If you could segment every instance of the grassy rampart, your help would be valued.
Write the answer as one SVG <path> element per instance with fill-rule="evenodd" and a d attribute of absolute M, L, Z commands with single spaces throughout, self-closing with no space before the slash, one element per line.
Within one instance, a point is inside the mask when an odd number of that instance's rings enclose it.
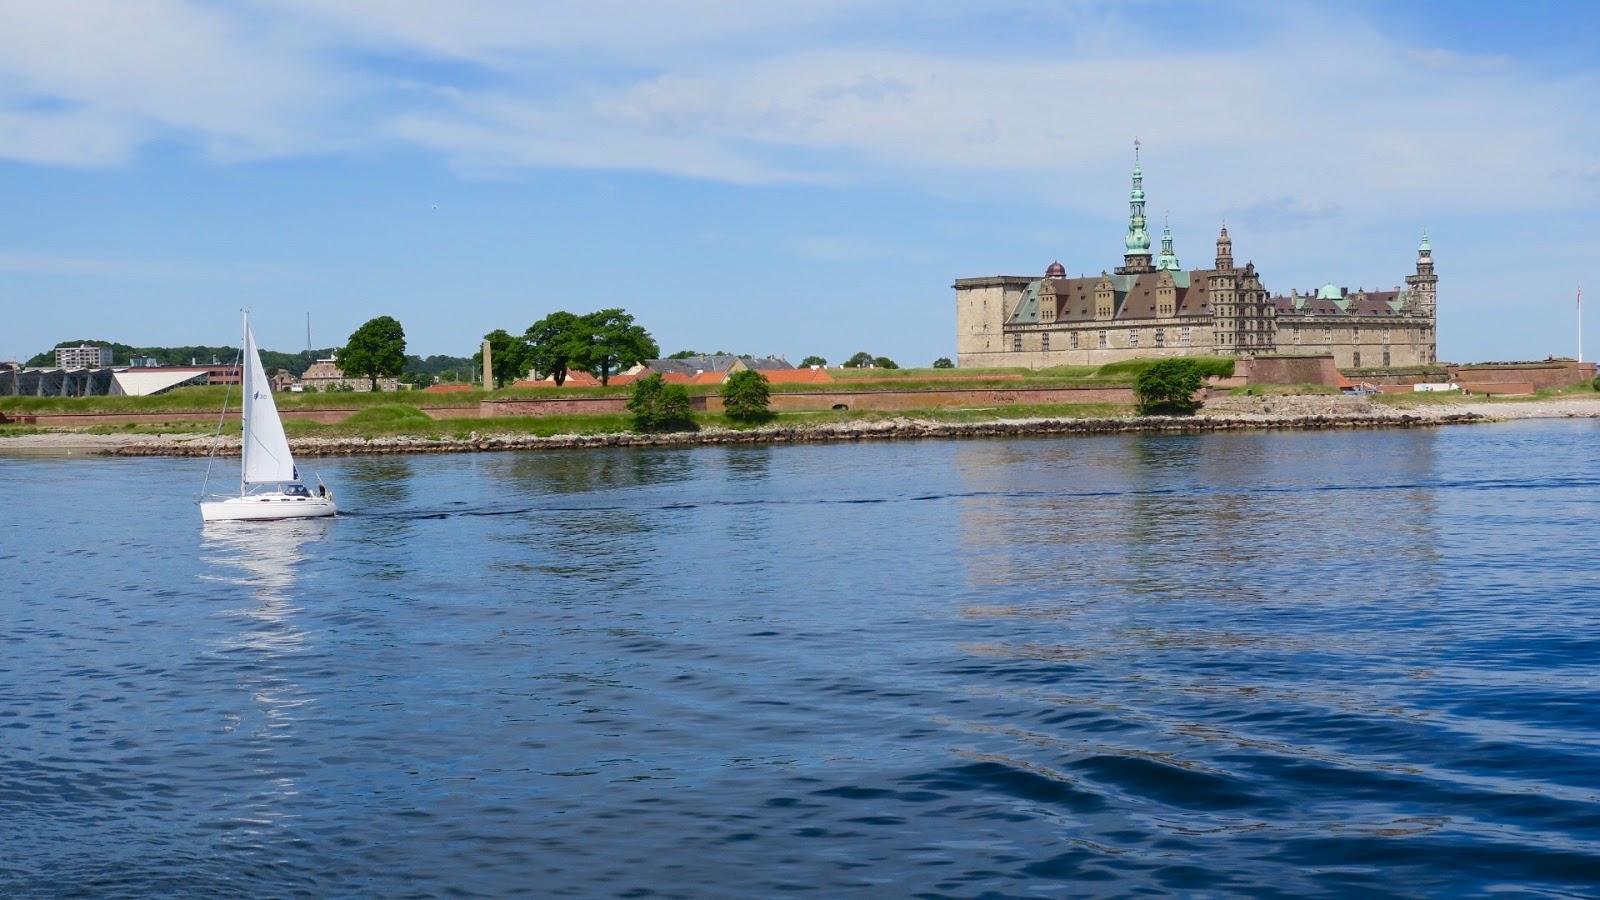
<path fill-rule="evenodd" d="M 1046 388 L 1053 387 L 1130 387 L 1139 373 L 1158 360 L 1139 359 L 1098 366 L 1067 366 L 1036 370 L 1023 368 L 937 369 L 829 369 L 833 382 L 772 384 L 773 393 L 800 393 L 820 391 L 877 391 Z M 274 396 L 281 410 L 338 409 L 363 409 L 398 404 L 425 409 L 472 407 L 487 399 L 629 396 L 629 386 L 544 388 L 540 387 L 434 393 L 422 391 L 390 392 L 281 393 Z M 38 397 L 0 397 L 0 412 L 17 414 L 130 413 L 180 413 L 199 418 L 218 415 L 226 401 L 230 409 L 238 410 L 239 390 L 225 386 L 179 388 L 156 396 Z M 1231 376 L 1234 359 L 1221 357 L 1193 357 L 1208 375 Z M 718 385 L 688 385 L 690 395 L 705 396 L 717 394 Z"/>

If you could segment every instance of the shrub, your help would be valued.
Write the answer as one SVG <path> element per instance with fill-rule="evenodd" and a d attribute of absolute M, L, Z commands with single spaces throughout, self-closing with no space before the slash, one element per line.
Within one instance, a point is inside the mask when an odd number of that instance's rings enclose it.
<path fill-rule="evenodd" d="M 658 373 L 635 381 L 627 408 L 632 413 L 635 429 L 642 432 L 659 431 L 694 430 L 689 394 L 682 385 L 667 384 Z"/>
<path fill-rule="evenodd" d="M 1591 383 L 1591 388 L 1596 391 L 1600 393 L 1600 375 L 1597 375 Z"/>
<path fill-rule="evenodd" d="M 1172 358 L 1153 363 L 1137 375 L 1134 386 L 1141 414 L 1190 414 L 1201 406 L 1192 397 L 1204 384 L 1203 369 L 1195 360 L 1184 358 Z"/>
<path fill-rule="evenodd" d="M 731 373 L 723 383 L 720 392 L 728 418 L 740 421 L 757 421 L 769 417 L 770 389 L 768 380 L 761 372 L 754 370 L 745 370 Z"/>
<path fill-rule="evenodd" d="M 932 367 L 936 369 L 950 369 L 955 368 L 954 362 L 948 358 L 944 357 L 940 357 L 932 363 Z"/>
<path fill-rule="evenodd" d="M 878 356 L 873 361 L 876 368 L 883 369 L 898 369 L 899 367 L 897 363 L 891 359 L 885 356 Z"/>

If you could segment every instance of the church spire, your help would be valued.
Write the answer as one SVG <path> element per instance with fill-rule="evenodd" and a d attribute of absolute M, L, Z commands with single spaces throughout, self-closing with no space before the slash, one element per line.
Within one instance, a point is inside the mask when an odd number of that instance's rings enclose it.
<path fill-rule="evenodd" d="M 1132 272 L 1151 272 L 1151 244 L 1146 225 L 1142 169 L 1139 156 L 1140 143 L 1137 137 L 1134 142 L 1135 160 L 1132 172 L 1132 187 L 1130 193 L 1130 213 L 1128 231 L 1125 241 L 1125 265 L 1121 271 Z"/>
<path fill-rule="evenodd" d="M 1215 268 L 1219 271 L 1232 271 L 1234 266 L 1232 242 L 1224 222 L 1216 243 L 1216 253 Z"/>
<path fill-rule="evenodd" d="M 1173 247 L 1173 240 L 1170 228 L 1170 222 L 1164 213 L 1164 224 L 1161 247 L 1161 251 L 1157 264 L 1157 270 L 1179 271 L 1181 267 Z"/>

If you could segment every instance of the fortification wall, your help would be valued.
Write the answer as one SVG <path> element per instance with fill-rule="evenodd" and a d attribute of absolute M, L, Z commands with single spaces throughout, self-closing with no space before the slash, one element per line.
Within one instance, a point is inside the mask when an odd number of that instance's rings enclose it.
<path fill-rule="evenodd" d="M 1235 377 L 1243 377 L 1249 384 L 1312 384 L 1326 386 L 1339 386 L 1340 376 L 1333 354 L 1301 356 L 1270 356 L 1239 360 L 1235 365 Z"/>

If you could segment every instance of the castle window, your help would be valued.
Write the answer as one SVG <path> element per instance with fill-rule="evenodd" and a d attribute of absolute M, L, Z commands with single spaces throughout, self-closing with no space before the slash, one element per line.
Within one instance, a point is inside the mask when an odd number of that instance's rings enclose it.
<path fill-rule="evenodd" d="M 1182 345 L 1187 346 L 1192 345 L 1192 334 L 1190 326 L 1183 326 L 1180 331 L 1180 338 Z"/>
<path fill-rule="evenodd" d="M 1069 334 L 1069 347 L 1074 350 L 1079 348 L 1079 337 L 1078 332 L 1074 331 Z"/>
<path fill-rule="evenodd" d="M 1099 332 L 1098 339 L 1098 347 L 1105 350 L 1108 346 L 1108 332 L 1103 330 Z"/>
<path fill-rule="evenodd" d="M 1382 342 L 1387 345 L 1390 341 L 1390 330 L 1386 328 L 1382 330 Z"/>
<path fill-rule="evenodd" d="M 1128 346 L 1133 347 L 1139 346 L 1139 331 L 1136 329 L 1129 329 L 1128 336 Z"/>
<path fill-rule="evenodd" d="M 1332 344 L 1333 336 L 1333 328 L 1330 326 L 1324 328 L 1324 342 Z"/>
<path fill-rule="evenodd" d="M 1161 347 L 1165 346 L 1164 333 L 1164 328 L 1156 328 L 1154 331 L 1154 346 Z"/>
<path fill-rule="evenodd" d="M 1022 338 L 1021 334 L 1013 334 L 1012 339 L 1012 352 L 1021 352 L 1022 348 Z"/>
<path fill-rule="evenodd" d="M 1300 344 L 1301 340 L 1301 332 L 1299 326 L 1292 327 L 1292 339 L 1294 344 Z"/>
<path fill-rule="evenodd" d="M 1050 333 L 1043 333 L 1041 336 L 1041 351 L 1048 352 L 1050 349 Z"/>
<path fill-rule="evenodd" d="M 1356 350 L 1353 355 L 1353 366 L 1358 368 L 1362 365 L 1361 360 L 1361 354 L 1359 350 Z"/>
<path fill-rule="evenodd" d="M 1389 349 L 1385 347 L 1382 354 L 1382 365 L 1388 368 L 1391 364 L 1391 357 Z"/>

